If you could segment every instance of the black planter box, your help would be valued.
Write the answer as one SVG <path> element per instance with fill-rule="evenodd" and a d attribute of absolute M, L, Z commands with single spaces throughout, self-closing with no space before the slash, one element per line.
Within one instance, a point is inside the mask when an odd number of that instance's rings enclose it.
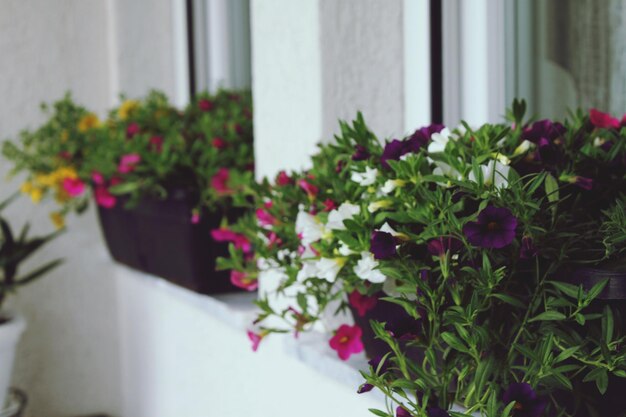
<path fill-rule="evenodd" d="M 203 294 L 213 294 L 241 291 L 230 283 L 229 271 L 215 271 L 217 257 L 228 255 L 228 243 L 214 242 L 211 236 L 211 230 L 218 228 L 224 213 L 219 211 L 212 213 L 204 213 L 198 224 L 191 223 L 191 213 L 192 207 L 185 193 L 173 193 L 167 200 L 144 198 L 135 207 L 128 209 L 124 208 L 124 202 L 119 200 L 114 208 L 97 207 L 101 228 L 109 251 L 113 259 L 134 269 L 164 278 L 173 283 Z M 236 217 L 238 213 L 228 213 L 229 221 Z"/>

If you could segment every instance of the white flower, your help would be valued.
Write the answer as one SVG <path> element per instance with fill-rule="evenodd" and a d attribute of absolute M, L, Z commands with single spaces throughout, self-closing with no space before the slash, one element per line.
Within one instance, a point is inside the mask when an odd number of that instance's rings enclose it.
<path fill-rule="evenodd" d="M 431 134 L 431 142 L 428 147 L 428 153 L 439 153 L 444 152 L 445 148 L 447 144 L 450 140 L 457 140 L 459 137 L 452 136 L 448 128 L 444 128 L 441 132 Z"/>
<path fill-rule="evenodd" d="M 298 282 L 304 282 L 306 279 L 316 277 L 318 276 L 317 261 L 315 260 L 306 260 L 302 262 L 302 268 L 299 270 L 296 278 Z"/>
<path fill-rule="evenodd" d="M 492 154 L 492 157 L 504 165 L 510 165 L 511 161 L 506 155 L 499 153 L 496 153 Z"/>
<path fill-rule="evenodd" d="M 304 211 L 300 211 L 297 216 L 295 226 L 296 233 L 301 235 L 301 239 L 302 245 L 306 247 L 322 238 L 326 232 L 325 226 L 321 223 L 317 217 Z"/>
<path fill-rule="evenodd" d="M 530 148 L 535 146 L 533 143 L 527 140 L 523 140 L 516 148 L 513 153 L 513 156 L 518 156 L 526 153 Z"/>
<path fill-rule="evenodd" d="M 393 229 L 388 223 L 389 222 L 385 222 L 381 228 L 378 230 L 380 231 L 388 233 L 395 237 L 401 235 L 401 234 Z"/>
<path fill-rule="evenodd" d="M 462 175 L 454 168 L 446 163 L 439 161 L 433 161 L 436 167 L 433 170 L 433 175 L 443 176 L 454 179 L 462 179 Z"/>
<path fill-rule="evenodd" d="M 317 277 L 324 279 L 331 283 L 335 281 L 338 274 L 341 269 L 345 263 L 345 258 L 321 258 L 316 262 L 315 267 L 317 270 Z"/>
<path fill-rule="evenodd" d="M 340 246 L 338 249 L 338 253 L 343 256 L 349 256 L 355 253 L 355 252 L 350 249 L 344 242 L 341 242 Z"/>
<path fill-rule="evenodd" d="M 352 172 L 351 180 L 357 183 L 362 186 L 369 186 L 375 183 L 378 174 L 378 170 L 374 168 L 366 167 L 366 172 Z"/>
<path fill-rule="evenodd" d="M 368 281 L 372 283 L 380 283 L 384 282 L 386 278 L 377 268 L 379 264 L 374 258 L 373 254 L 369 252 L 361 252 L 361 259 L 357 263 L 357 264 L 354 268 L 354 273 L 360 278 Z"/>
<path fill-rule="evenodd" d="M 392 201 L 388 200 L 379 200 L 374 202 L 373 202 L 368 205 L 368 211 L 369 213 L 373 213 L 381 209 L 390 207 L 392 205 Z"/>
<path fill-rule="evenodd" d="M 277 259 L 282 262 L 283 261 L 288 258 L 292 257 L 293 254 L 289 249 L 285 248 L 280 250 L 277 253 Z"/>
<path fill-rule="evenodd" d="M 385 194 L 389 194 L 399 187 L 402 187 L 407 183 L 403 180 L 396 179 L 396 180 L 389 179 L 384 183 L 383 187 L 380 188 L 381 193 Z"/>
<path fill-rule="evenodd" d="M 391 278 L 387 278 L 383 285 L 382 289 L 385 294 L 392 297 L 400 298 L 405 297 L 410 300 L 416 300 L 418 295 L 414 294 L 408 294 L 399 292 L 397 289 L 398 286 L 396 280 Z"/>
<path fill-rule="evenodd" d="M 273 259 L 263 258 L 259 258 L 257 261 L 257 268 L 262 271 L 267 270 L 274 269 L 279 267 L 279 264 Z"/>
<path fill-rule="evenodd" d="M 349 219 L 360 213 L 360 206 L 345 202 L 341 204 L 337 209 L 334 209 L 329 212 L 328 219 L 326 226 L 328 229 L 337 230 L 345 230 L 344 220 Z"/>
<path fill-rule="evenodd" d="M 593 142 L 593 146 L 596 147 L 601 147 L 606 141 L 606 140 L 600 137 L 596 137 Z"/>
<path fill-rule="evenodd" d="M 493 186 L 498 189 L 507 188 L 508 186 L 508 178 L 510 167 L 499 162 L 499 161 L 492 160 L 486 165 L 482 165 L 479 167 L 482 171 L 483 181 L 486 186 Z M 476 178 L 473 171 L 471 171 L 468 178 L 470 181 L 477 182 Z"/>

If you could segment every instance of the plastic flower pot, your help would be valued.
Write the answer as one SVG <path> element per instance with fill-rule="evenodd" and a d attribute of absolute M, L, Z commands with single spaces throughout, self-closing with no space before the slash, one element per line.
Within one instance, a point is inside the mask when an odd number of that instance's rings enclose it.
<path fill-rule="evenodd" d="M 420 322 L 414 319 L 407 314 L 403 307 L 383 300 L 378 300 L 375 306 L 364 314 L 360 316 L 355 308 L 350 306 L 355 322 L 362 330 L 362 340 L 367 358 L 373 358 L 380 357 L 386 354 L 390 349 L 387 343 L 377 338 L 370 324 L 371 320 L 386 323 L 386 329 L 401 340 L 412 335 L 419 335 L 420 329 Z M 384 294 L 378 294 L 380 298 Z"/>
<path fill-rule="evenodd" d="M 168 199 L 143 198 L 137 205 L 131 208 L 125 208 L 122 200 L 118 201 L 115 207 L 111 208 L 98 207 L 101 228 L 109 251 L 114 260 L 137 270 L 158 276 L 178 285 L 203 294 L 214 294 L 240 291 L 231 284 L 228 271 L 215 271 L 216 257 L 228 255 L 228 244 L 213 241 L 210 231 L 219 227 L 224 212 L 204 213 L 195 225 L 191 220 L 192 207 L 188 193 L 173 191 Z M 226 214 L 231 220 L 241 214 L 235 210 Z"/>
<path fill-rule="evenodd" d="M 26 323 L 23 317 L 7 312 L 0 311 L 0 410 L 5 405 L 11 378 L 16 349 L 22 334 L 26 327 Z"/>

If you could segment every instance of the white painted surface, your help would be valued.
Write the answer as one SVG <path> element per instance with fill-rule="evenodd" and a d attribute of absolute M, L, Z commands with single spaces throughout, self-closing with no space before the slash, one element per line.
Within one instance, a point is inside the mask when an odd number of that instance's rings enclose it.
<path fill-rule="evenodd" d="M 14 362 L 15 354 L 18 343 L 26 326 L 26 320 L 21 316 L 4 311 L 0 311 L 0 319 L 8 320 L 0 325 L 0 410 L 4 406 L 10 384 Z"/>

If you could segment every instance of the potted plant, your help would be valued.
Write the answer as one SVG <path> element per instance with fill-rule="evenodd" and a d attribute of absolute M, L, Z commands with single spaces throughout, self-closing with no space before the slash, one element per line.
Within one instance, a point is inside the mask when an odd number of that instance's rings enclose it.
<path fill-rule="evenodd" d="M 8 142 L 3 150 L 5 155 L 16 163 L 16 171 L 25 170 L 32 174 L 22 189 L 37 201 L 52 187 L 63 208 L 53 215 L 60 220 L 67 212 L 84 210 L 91 190 L 98 207 L 99 217 L 106 243 L 114 259 L 131 267 L 154 274 L 201 293 L 218 293 L 236 289 L 227 279 L 215 272 L 215 257 L 226 253 L 227 246 L 212 239 L 210 231 L 219 227 L 223 218 L 235 219 L 241 212 L 235 207 L 244 203 L 246 190 L 252 181 L 252 143 L 251 97 L 248 92 L 221 91 L 214 95 L 202 94 L 182 112 L 172 107 L 162 93 L 152 92 L 143 100 L 124 100 L 120 106 L 112 110 L 104 123 L 93 114 L 74 104 L 69 97 L 55 104 L 52 116 L 46 124 L 36 131 L 22 133 L 22 147 Z"/>
<path fill-rule="evenodd" d="M 10 381 L 16 349 L 21 336 L 26 326 L 26 322 L 22 316 L 5 308 L 4 304 L 7 296 L 44 275 L 60 264 L 60 260 L 50 262 L 27 273 L 19 273 L 19 266 L 40 248 L 55 237 L 59 233 L 53 233 L 45 236 L 32 238 L 28 236 L 28 225 L 24 226 L 19 234 L 15 235 L 8 221 L 0 215 L 0 406 L 4 405 Z M 13 199 L 11 198 L 0 204 L 0 212 Z"/>

